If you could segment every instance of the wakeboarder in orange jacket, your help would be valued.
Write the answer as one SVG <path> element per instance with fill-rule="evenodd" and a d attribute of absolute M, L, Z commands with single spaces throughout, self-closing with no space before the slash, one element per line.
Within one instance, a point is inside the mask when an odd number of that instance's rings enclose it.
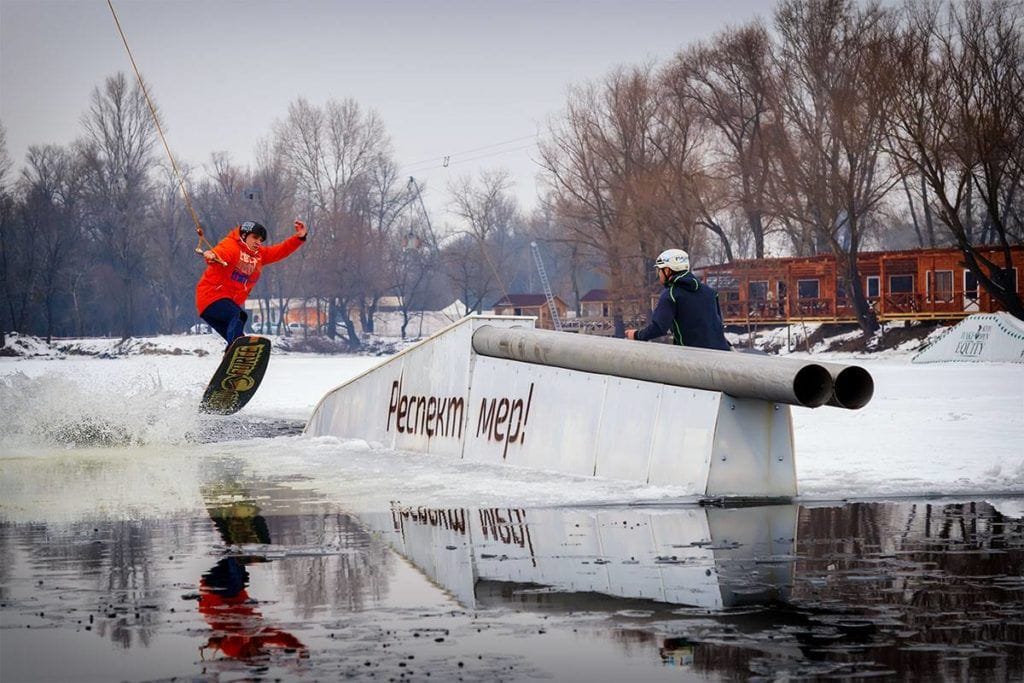
<path fill-rule="evenodd" d="M 207 266 L 196 287 L 196 304 L 200 317 L 221 335 L 229 344 L 242 334 L 248 315 L 243 309 L 245 302 L 260 276 L 263 265 L 282 260 L 296 251 L 306 240 L 308 229 L 300 219 L 294 222 L 295 233 L 276 245 L 262 246 L 267 238 L 267 230 L 256 221 L 245 221 L 235 228 L 213 248 L 203 252 Z"/>

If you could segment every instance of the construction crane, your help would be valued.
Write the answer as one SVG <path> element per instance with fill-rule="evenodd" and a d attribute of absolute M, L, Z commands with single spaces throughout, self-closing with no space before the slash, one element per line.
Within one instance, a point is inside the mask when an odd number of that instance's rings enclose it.
<path fill-rule="evenodd" d="M 534 258 L 536 262 L 547 303 L 552 319 L 553 326 L 556 331 L 562 331 L 562 325 L 557 310 L 553 294 L 540 253 L 538 245 L 536 241 L 531 241 L 530 245 Z"/>

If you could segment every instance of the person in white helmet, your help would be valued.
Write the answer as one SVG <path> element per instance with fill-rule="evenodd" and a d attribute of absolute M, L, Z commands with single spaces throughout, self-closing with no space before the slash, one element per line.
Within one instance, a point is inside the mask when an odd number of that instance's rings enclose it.
<path fill-rule="evenodd" d="M 724 335 L 724 328 L 716 290 L 698 280 L 690 270 L 689 254 L 681 249 L 667 249 L 660 254 L 655 263 L 659 281 L 665 287 L 651 316 L 650 323 L 642 329 L 626 329 L 626 338 L 647 341 L 671 333 L 675 345 L 722 350 L 732 350 Z"/>

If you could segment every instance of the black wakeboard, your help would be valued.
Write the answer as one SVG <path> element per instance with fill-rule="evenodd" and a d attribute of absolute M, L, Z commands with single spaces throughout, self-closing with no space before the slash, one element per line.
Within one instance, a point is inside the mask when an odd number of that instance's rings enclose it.
<path fill-rule="evenodd" d="M 214 374 L 204 393 L 199 410 L 204 413 L 227 415 L 236 413 L 249 401 L 256 392 L 262 380 L 269 362 L 271 343 L 267 338 L 255 336 L 243 336 L 236 339 L 228 348 L 219 367 Z"/>

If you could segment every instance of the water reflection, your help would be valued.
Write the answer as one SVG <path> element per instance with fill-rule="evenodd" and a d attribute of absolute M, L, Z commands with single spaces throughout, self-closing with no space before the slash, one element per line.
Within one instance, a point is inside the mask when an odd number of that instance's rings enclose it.
<path fill-rule="evenodd" d="M 360 519 L 468 607 L 487 606 L 504 599 L 504 593 L 544 595 L 549 602 L 559 600 L 559 594 L 573 594 L 576 605 L 606 601 L 608 597 L 644 600 L 716 610 L 746 604 L 785 600 L 792 578 L 797 512 L 796 506 L 775 506 L 740 509 L 692 509 L 670 511 L 626 509 L 451 509 L 409 508 L 396 503 L 388 513 L 360 513 Z M 514 587 L 505 591 L 491 583 Z"/>
<path fill-rule="evenodd" d="M 296 636 L 282 629 L 265 623 L 265 619 L 248 593 L 249 577 L 246 565 L 267 561 L 263 556 L 236 554 L 222 558 L 202 576 L 199 585 L 198 610 L 212 631 L 205 645 L 199 649 L 204 660 L 217 652 L 234 659 L 249 660 L 269 657 L 271 650 L 278 649 L 304 657 L 308 656 L 308 649 Z M 250 545 L 270 546 L 271 542 L 269 528 L 255 501 L 242 499 L 231 503 L 211 506 L 207 509 L 225 545 L 235 547 Z"/>
<path fill-rule="evenodd" d="M 78 627 L 95 633 L 120 649 L 149 645 L 157 629 L 156 606 L 168 601 L 167 587 L 160 582 L 160 569 L 152 561 L 154 553 L 154 537 L 168 532 L 173 525 L 163 520 L 118 521 L 99 524 L 78 522 L 68 525 L 28 524 L 20 526 L 0 525 L 0 552 L 5 557 L 0 575 L 0 599 L 6 604 L 18 600 L 45 605 L 37 613 L 42 626 L 58 618 L 73 616 Z M 43 596 L 64 582 L 76 585 L 74 596 L 62 593 L 60 597 L 62 604 L 50 609 Z M 19 580 L 16 564 L 30 577 L 37 577 L 30 584 Z M 87 606 L 77 599 L 87 595 L 92 597 Z"/>
<path fill-rule="evenodd" d="M 910 675 L 941 678 L 1021 678 L 1024 653 L 1024 523 L 983 502 L 940 504 L 910 502 L 808 507 L 789 505 L 732 509 L 647 510 L 636 509 L 525 510 L 521 509 L 444 510 L 396 505 L 386 514 L 360 514 L 366 524 L 469 608 L 515 607 L 571 613 L 601 611 L 611 616 L 614 638 L 627 648 L 642 642 L 656 648 L 663 665 L 703 672 L 811 676 Z"/>
<path fill-rule="evenodd" d="M 985 502 L 875 502 L 828 506 L 783 505 L 732 509 L 708 508 L 442 509 L 394 504 L 388 510 L 354 516 L 317 501 L 300 486 L 248 481 L 239 473 L 202 489 L 207 515 L 194 518 L 0 524 L 1 678 L 95 680 L 210 676 L 331 679 L 372 673 L 397 679 L 415 665 L 441 679 L 494 680 L 568 673 L 597 680 L 617 666 L 641 679 L 689 673 L 703 677 L 858 677 L 868 675 L 938 679 L 1021 680 L 1024 672 L 1024 522 Z M 74 662 L 46 655 L 57 650 L 76 653 Z"/>

